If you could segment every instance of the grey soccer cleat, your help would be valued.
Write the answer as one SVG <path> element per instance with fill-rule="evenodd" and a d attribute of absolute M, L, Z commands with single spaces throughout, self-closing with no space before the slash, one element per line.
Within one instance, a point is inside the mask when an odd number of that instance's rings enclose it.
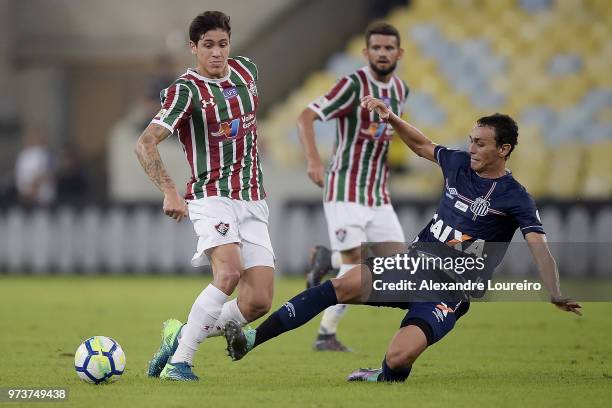
<path fill-rule="evenodd" d="M 319 285 L 324 276 L 333 269 L 331 261 L 332 251 L 324 246 L 317 245 L 314 248 L 311 258 L 311 263 L 307 275 L 307 289 Z"/>
<path fill-rule="evenodd" d="M 230 321 L 226 323 L 224 330 L 224 334 L 227 344 L 227 351 L 229 356 L 235 361 L 242 359 L 253 347 L 255 340 L 256 330 L 251 328 L 250 327 L 243 331 L 242 327 L 234 321 Z"/>
<path fill-rule="evenodd" d="M 313 349 L 316 351 L 328 351 L 347 352 L 351 352 L 352 350 L 344 345 L 337 339 L 335 334 L 331 334 L 323 335 L 319 334 L 313 345 Z"/>

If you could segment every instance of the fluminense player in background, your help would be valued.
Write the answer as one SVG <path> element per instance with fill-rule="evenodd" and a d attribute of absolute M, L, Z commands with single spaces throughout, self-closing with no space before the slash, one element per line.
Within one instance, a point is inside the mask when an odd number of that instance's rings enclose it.
<path fill-rule="evenodd" d="M 152 181 L 164 194 L 163 210 L 165 214 L 179 222 L 189 214 L 198 238 L 197 249 L 192 261 L 193 266 L 201 266 L 208 256 L 213 273 L 213 281 L 196 297 L 185 325 L 173 318 L 164 322 L 160 349 L 149 363 L 148 375 L 165 379 L 191 381 L 199 379 L 192 371 L 194 355 L 202 341 L 208 337 L 220 334 L 228 319 L 243 324 L 263 315 L 269 310 L 273 296 L 274 256 L 267 228 L 268 213 L 257 147 L 257 131 L 256 112 L 259 103 L 256 84 L 258 74 L 256 65 L 246 57 L 229 58 L 231 29 L 229 16 L 217 11 L 208 11 L 195 17 L 189 28 L 190 48 L 196 59 L 196 67 L 189 69 L 162 93 L 162 108 L 140 137 L 136 147 L 138 159 Z M 178 192 L 161 159 L 156 145 L 176 132 L 192 172 L 183 198 Z M 227 300 L 238 286 L 239 294 L 235 300 Z"/>
<path fill-rule="evenodd" d="M 561 295 L 557 267 L 546 242 L 546 237 L 533 199 L 505 168 L 506 161 L 517 144 L 518 128 L 513 119 L 501 113 L 479 118 L 469 135 L 469 151 L 452 150 L 435 144 L 416 128 L 399 118 L 380 100 L 367 96 L 361 101 L 368 110 L 377 112 L 381 120 L 391 124 L 399 136 L 417 155 L 436 163 L 440 166 L 445 183 L 438 207 L 431 220 L 419 234 L 409 253 L 442 259 L 451 251 L 457 257 L 480 252 L 488 244 L 502 250 L 487 259 L 488 251 L 480 258 L 486 258 L 487 268 L 491 272 L 501 261 L 516 230 L 520 229 L 531 251 L 542 280 L 550 295 L 551 302 L 560 309 L 580 314 L 578 303 Z M 369 301 L 371 292 L 375 258 L 369 258 L 364 265 L 354 267 L 344 275 L 307 290 L 292 298 L 255 329 L 242 330 L 238 325 L 228 323 L 224 329 L 230 355 L 235 361 L 263 342 L 302 325 L 328 307 L 340 303 L 364 303 L 376 306 L 390 306 L 409 310 L 390 343 L 380 369 L 360 369 L 348 376 L 349 381 L 403 382 L 407 379 L 416 360 L 425 349 L 440 340 L 453 329 L 457 320 L 468 312 L 470 295 L 459 291 L 462 298 L 455 302 L 427 301 L 385 302 Z M 413 274 L 428 276 L 432 271 L 422 270 L 399 270 L 399 276 L 407 277 Z M 460 271 L 438 270 L 455 280 L 460 280 Z"/>
<path fill-rule="evenodd" d="M 391 202 L 388 189 L 387 151 L 394 130 L 374 112 L 369 111 L 360 105 L 360 98 L 369 95 L 380 98 L 396 115 L 400 116 L 410 89 L 394 72 L 398 61 L 403 55 L 398 29 L 384 22 L 376 22 L 369 26 L 366 32 L 363 53 L 369 64 L 341 78 L 328 93 L 310 104 L 299 116 L 298 125 L 299 137 L 304 147 L 309 178 L 317 185 L 323 188 L 324 209 L 332 252 L 340 251 L 341 263 L 337 277 L 341 276 L 361 261 L 361 242 L 405 242 L 404 234 Z M 336 337 L 337 327 L 346 310 L 346 304 L 339 304 L 327 309 L 323 314 L 314 350 L 349 351 Z M 314 120 L 336 120 L 336 135 L 335 150 L 326 172 L 315 143 Z M 317 286 L 330 268 L 330 252 L 324 247 L 316 247 L 308 276 L 309 286 Z M 380 253 L 383 248 L 374 247 L 373 251 Z"/>

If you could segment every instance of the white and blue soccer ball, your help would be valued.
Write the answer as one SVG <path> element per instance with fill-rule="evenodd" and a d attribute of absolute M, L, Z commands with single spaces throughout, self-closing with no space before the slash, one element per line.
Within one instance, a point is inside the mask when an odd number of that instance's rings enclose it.
<path fill-rule="evenodd" d="M 84 341 L 77 349 L 75 355 L 75 368 L 79 378 L 89 383 L 98 384 L 106 382 L 114 382 L 123 374 L 126 363 L 125 355 L 120 345 L 114 340 L 108 337 L 102 336 L 94 336 Z"/>

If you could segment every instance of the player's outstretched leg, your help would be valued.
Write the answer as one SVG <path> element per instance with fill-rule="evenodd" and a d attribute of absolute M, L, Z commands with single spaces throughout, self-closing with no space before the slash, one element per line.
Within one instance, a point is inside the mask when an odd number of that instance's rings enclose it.
<path fill-rule="evenodd" d="M 148 366 L 148 376 L 153 377 L 158 377 L 162 371 L 168 360 L 176 350 L 178 346 L 178 336 L 183 325 L 178 319 L 168 319 L 163 323 L 161 344 L 157 352 L 155 353 Z"/>
<path fill-rule="evenodd" d="M 246 333 L 240 329 L 238 325 L 227 323 L 225 329 L 225 336 L 227 343 L 227 350 L 230 357 L 235 361 L 240 359 L 256 346 L 282 333 L 296 328 L 304 324 L 328 307 L 338 302 L 332 281 L 327 281 L 320 285 L 306 290 L 293 298 L 272 314 L 255 330 L 247 328 Z"/>
<path fill-rule="evenodd" d="M 238 330 L 235 324 L 226 324 L 225 336 L 227 343 L 227 351 L 232 359 L 237 360 L 259 345 L 285 332 L 301 326 L 309 321 L 326 308 L 339 302 L 344 303 L 359 303 L 365 295 L 361 293 L 371 285 L 362 283 L 361 267 L 355 267 L 342 277 L 327 281 L 320 285 L 304 291 L 287 302 L 280 308 L 269 316 L 257 329 Z"/>
<path fill-rule="evenodd" d="M 306 277 L 306 285 L 307 289 L 319 285 L 323 277 L 333 269 L 332 264 L 332 251 L 324 246 L 318 245 L 314 247 L 311 257 L 311 262 Z"/>
<path fill-rule="evenodd" d="M 442 302 L 420 302 L 412 303 L 407 314 L 402 321 L 400 330 L 396 333 L 390 343 L 380 369 L 358 369 L 347 377 L 348 381 L 404 382 L 409 376 L 414 362 L 428 347 L 440 340 L 454 328 L 457 320 L 463 316 L 469 309 L 469 302 L 446 303 Z"/>

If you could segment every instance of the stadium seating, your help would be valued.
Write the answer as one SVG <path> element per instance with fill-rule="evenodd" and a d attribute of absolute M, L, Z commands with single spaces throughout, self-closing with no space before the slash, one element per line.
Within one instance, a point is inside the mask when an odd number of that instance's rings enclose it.
<path fill-rule="evenodd" d="M 411 6 L 397 9 L 386 19 L 400 29 L 405 55 L 397 72 L 410 85 L 411 93 L 406 106 L 406 117 L 435 141 L 457 147 L 466 147 L 466 135 L 477 117 L 497 111 L 510 114 L 518 120 L 520 129 L 519 146 L 507 165 L 535 196 L 558 198 L 608 198 L 612 196 L 612 80 L 612 25 L 612 8 L 606 0 L 435 0 L 414 0 Z M 262 134 L 270 143 L 273 158 L 285 167 L 302 166 L 302 155 L 294 120 L 307 103 L 326 91 L 337 78 L 365 64 L 362 56 L 363 38 L 359 36 L 350 41 L 345 50 L 331 58 L 323 71 L 314 73 L 261 123 Z M 405 167 L 408 171 L 392 178 L 392 189 L 401 195 L 425 195 L 437 193 L 440 179 L 430 175 L 430 166 L 424 166 L 395 139 L 389 157 L 395 167 Z M 333 148 L 334 126 L 325 124 L 318 128 L 318 142 L 324 155 L 329 156 Z"/>

